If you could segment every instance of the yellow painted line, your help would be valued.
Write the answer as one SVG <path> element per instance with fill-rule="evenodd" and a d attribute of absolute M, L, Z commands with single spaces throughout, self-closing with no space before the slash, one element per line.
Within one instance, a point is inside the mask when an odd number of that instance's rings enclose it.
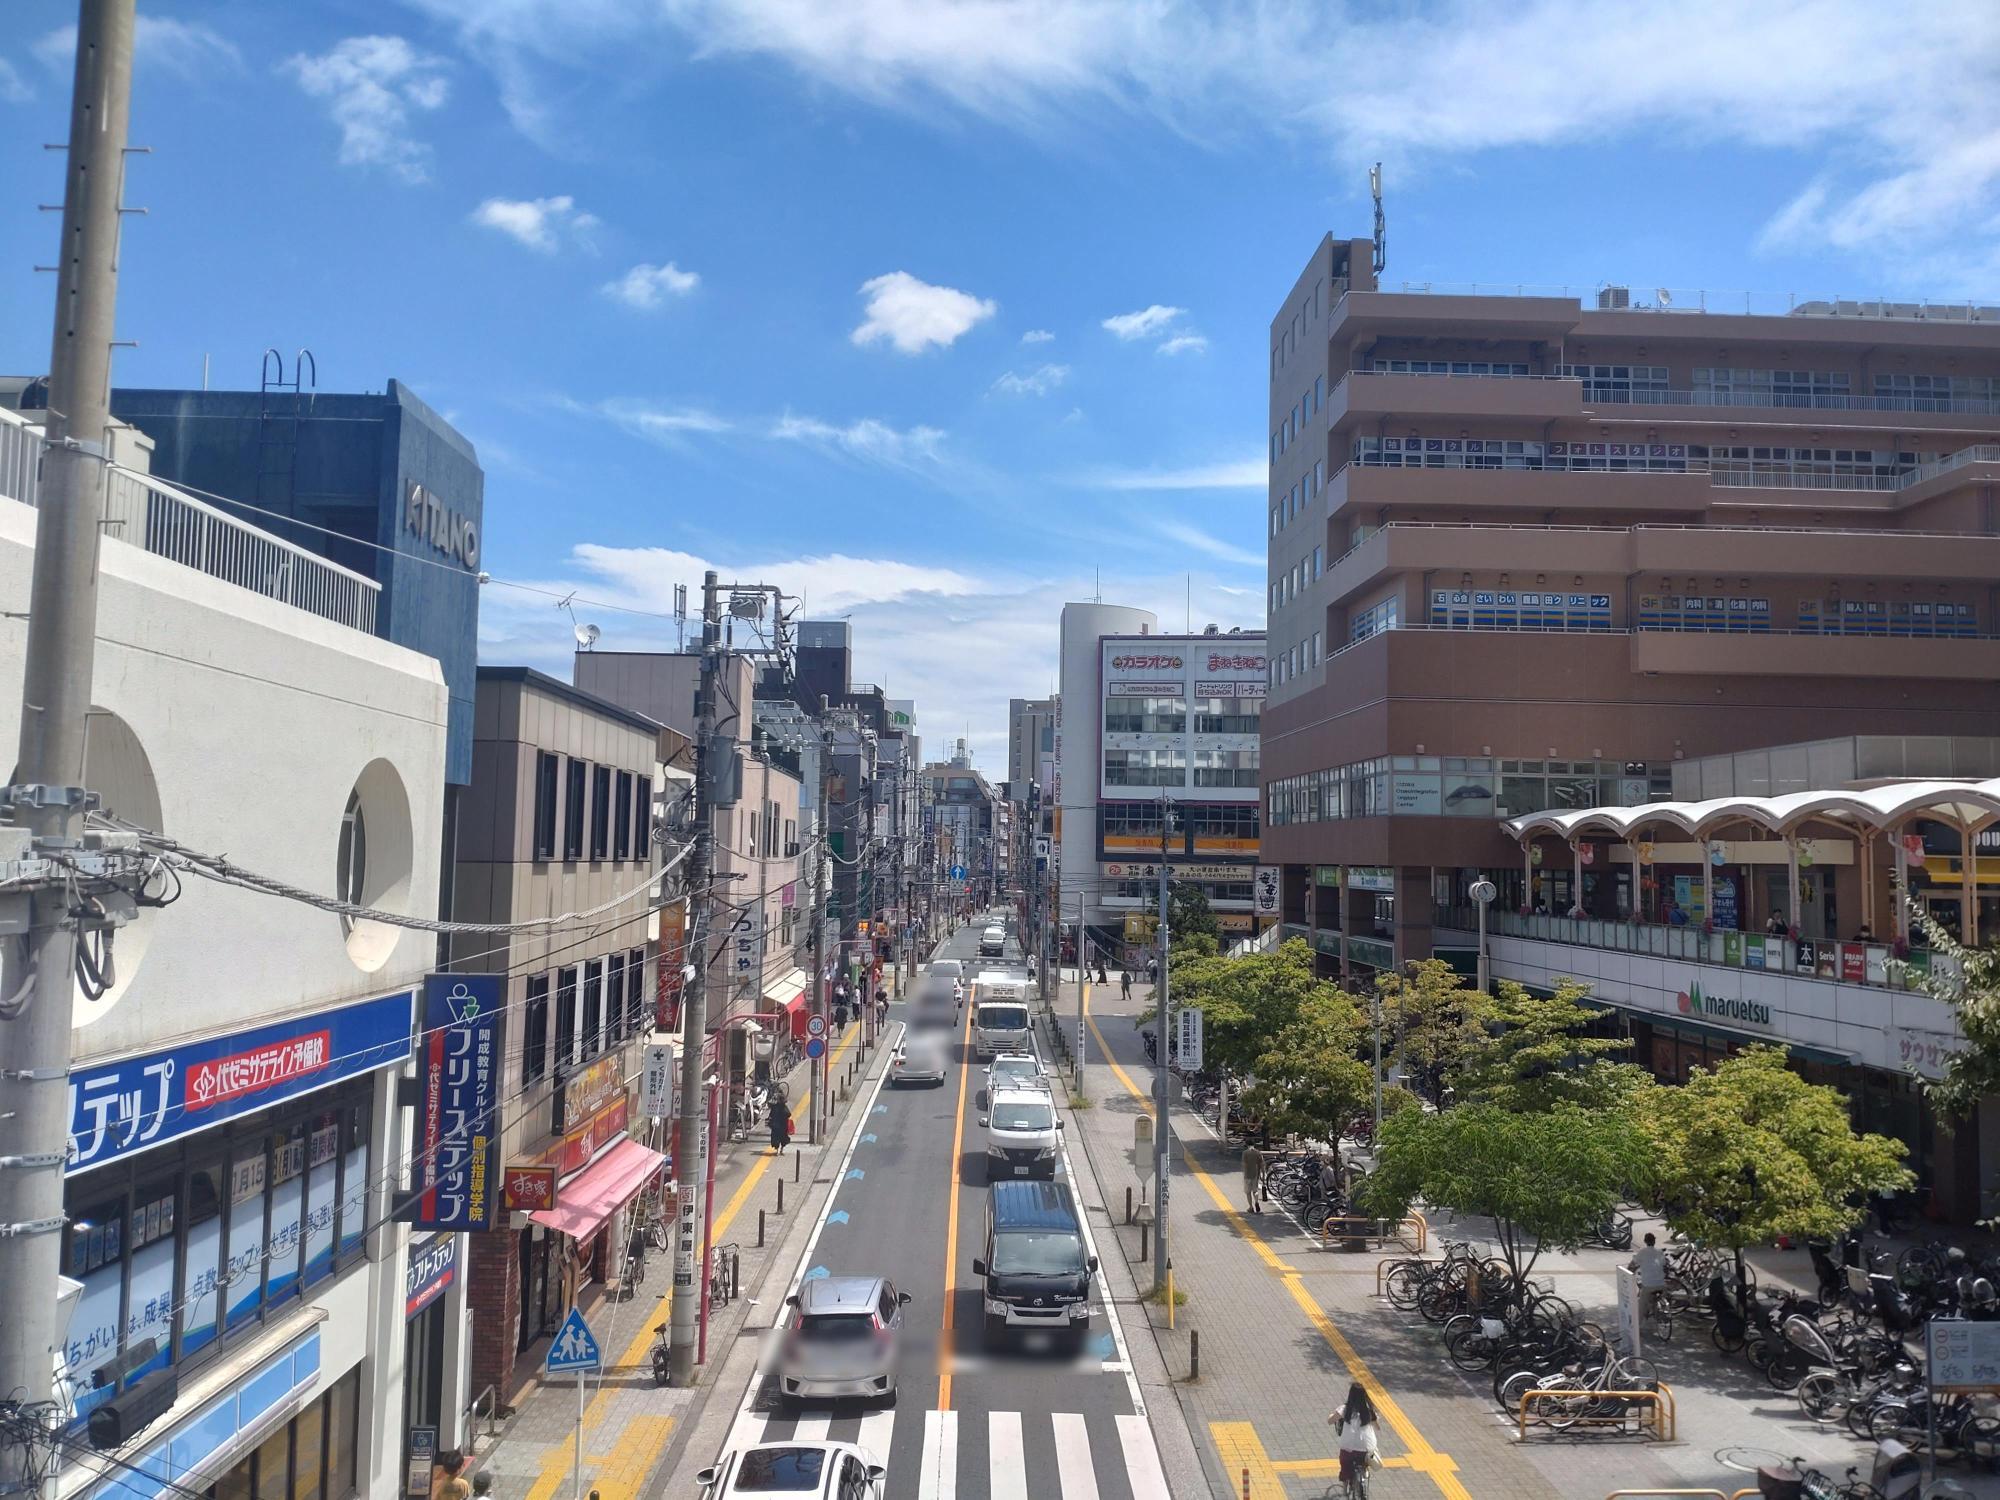
<path fill-rule="evenodd" d="M 1223 1465 L 1232 1497 L 1242 1493 L 1249 1500 L 1285 1500 L 1286 1491 L 1277 1467 L 1269 1458 L 1251 1422 L 1213 1422 L 1209 1424 L 1211 1438 Z M 1246 1472 L 1248 1476 L 1247 1487 L 1239 1488 Z"/>
<path fill-rule="evenodd" d="M 954 1125 L 951 1165 L 951 1184 L 948 1212 L 939 1359 L 939 1391 L 937 1409 L 942 1412 L 951 1410 L 954 1311 L 959 1202 L 962 1185 L 962 1149 L 966 1100 L 971 1068 L 968 1058 L 961 1061 L 961 1079 Z M 971 1030 L 971 1009 L 968 1005 L 961 1032 L 961 1045 L 968 1044 Z"/>
<path fill-rule="evenodd" d="M 1212 1177 L 1182 1153 L 1186 1167 L 1237 1234 L 1247 1242 L 1281 1281 L 1306 1317 L 1347 1368 L 1352 1378 L 1367 1391 L 1380 1416 L 1397 1434 L 1408 1451 L 1407 1466 L 1430 1476 L 1446 1500 L 1471 1500 L 1449 1456 L 1433 1448 L 1304 1285 L 1300 1272 L 1283 1261 L 1235 1208 Z M 1114 1062 L 1113 1073 L 1134 1097 L 1146 1098 Z M 1108 1059 L 1109 1053 L 1094 1020 L 1088 1021 Z"/>

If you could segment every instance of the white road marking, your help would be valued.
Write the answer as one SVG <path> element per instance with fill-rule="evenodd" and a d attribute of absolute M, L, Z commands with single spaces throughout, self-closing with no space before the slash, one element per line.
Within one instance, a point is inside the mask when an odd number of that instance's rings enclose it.
<path fill-rule="evenodd" d="M 804 1413 L 798 1419 L 796 1429 L 791 1440 L 801 1443 L 814 1443 L 827 1441 L 829 1435 L 832 1418 L 829 1413 Z"/>
<path fill-rule="evenodd" d="M 1104 1294 L 1102 1272 L 1092 1277 L 1092 1290 L 1096 1305 L 1101 1307 L 1114 1341 L 1117 1359 L 1103 1362 L 1104 1371 L 1124 1374 L 1134 1411 L 1143 1419 L 1146 1411 L 1145 1400 L 1134 1371 L 1120 1320 L 1109 1296 Z M 1068 1149 L 1067 1131 L 1057 1133 L 1064 1175 L 1075 1194 L 1079 1191 L 1079 1180 Z M 1096 1259 L 1098 1254 L 1086 1207 L 1078 1196 L 1077 1207 L 1088 1255 Z"/>
<path fill-rule="evenodd" d="M 925 1414 L 925 1425 L 918 1488 L 918 1500 L 956 1500 L 956 1471 L 958 1428 L 958 1412 L 929 1410 Z"/>
<path fill-rule="evenodd" d="M 857 1441 L 873 1458 L 875 1462 L 887 1465 L 897 1413 L 892 1409 L 878 1409 L 870 1411 L 863 1416 Z"/>
<path fill-rule="evenodd" d="M 1054 1433 L 1059 1483 L 1063 1500 L 1099 1500 L 1086 1420 L 1080 1413 L 1053 1413 L 1051 1419 Z"/>
<path fill-rule="evenodd" d="M 1022 1420 L 1019 1412 L 994 1411 L 989 1413 L 989 1500 L 1027 1500 Z"/>
<path fill-rule="evenodd" d="M 1140 1415 L 1118 1415 L 1115 1419 L 1134 1500 L 1171 1500 L 1157 1450 L 1145 1417 Z"/>

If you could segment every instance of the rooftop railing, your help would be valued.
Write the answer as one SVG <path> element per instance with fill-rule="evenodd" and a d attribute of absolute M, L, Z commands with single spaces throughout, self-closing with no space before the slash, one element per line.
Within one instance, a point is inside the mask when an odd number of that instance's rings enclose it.
<path fill-rule="evenodd" d="M 104 527 L 109 536 L 256 593 L 363 632 L 374 634 L 380 586 L 376 581 L 246 523 L 154 477 L 113 465 L 108 469 Z M 0 493 L 30 505 L 38 504 L 40 456 L 47 443 L 39 429 L 14 413 L 0 410 Z"/>
<path fill-rule="evenodd" d="M 1531 297 L 1571 300 L 1591 310 L 1681 315 L 1696 314 L 1961 323 L 2000 323 L 2000 306 L 1957 300 L 1894 301 L 1885 299 L 1803 298 L 1794 292 L 1720 291 L 1668 287 L 1644 289 L 1604 283 L 1591 286 L 1560 284 L 1407 281 L 1374 287 L 1377 292 L 1453 296 Z"/>
<path fill-rule="evenodd" d="M 1575 375 L 1466 370 L 1400 370 L 1356 369 L 1335 384 L 1335 401 L 1351 375 L 1419 379 L 1479 379 L 1538 382 L 1564 380 L 1579 384 L 1583 402 L 1608 405 L 1672 406 L 1999 416 L 2000 399 L 1889 394 L 1697 388 L 1681 389 L 1634 386 L 1627 382 L 1603 382 Z"/>

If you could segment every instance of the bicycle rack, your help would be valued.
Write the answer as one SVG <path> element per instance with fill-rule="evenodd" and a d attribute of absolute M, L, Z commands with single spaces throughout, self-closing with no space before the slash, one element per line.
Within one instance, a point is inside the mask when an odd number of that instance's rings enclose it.
<path fill-rule="evenodd" d="M 1517 1424 L 1517 1439 L 1525 1442 L 1529 1424 L 1530 1403 L 1578 1402 L 1594 1406 L 1601 1401 L 1645 1402 L 1653 1420 L 1645 1421 L 1646 1411 L 1642 1410 L 1638 1419 L 1641 1430 L 1650 1425 L 1655 1437 L 1663 1441 L 1674 1441 L 1677 1430 L 1675 1404 L 1670 1386 L 1661 1381 L 1655 1390 L 1595 1390 L 1571 1387 L 1560 1389 L 1531 1389 L 1521 1395 Z M 1568 1420 L 1566 1426 L 1624 1427 L 1633 1415 L 1623 1409 L 1612 1414 L 1582 1413 Z M 1717 1493 L 1697 1490 L 1689 1493 L 1700 1495 Z M 1658 1493 L 1639 1490 L 1638 1494 Z"/>

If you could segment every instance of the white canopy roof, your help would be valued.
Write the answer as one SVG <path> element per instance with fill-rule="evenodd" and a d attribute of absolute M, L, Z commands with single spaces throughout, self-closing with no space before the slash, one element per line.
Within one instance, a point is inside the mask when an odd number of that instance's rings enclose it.
<path fill-rule="evenodd" d="M 1654 802 L 1631 807 L 1607 806 L 1567 811 L 1545 811 L 1506 821 L 1502 826 L 1518 840 L 1546 834 L 1572 841 L 1592 834 L 1626 839 L 1639 829 L 1664 825 L 1698 839 L 1725 825 L 1746 822 L 1786 836 L 1810 821 L 1843 821 L 1877 831 L 1888 830 L 1913 817 L 1929 818 L 1975 829 L 2000 819 L 2000 778 L 1979 781 L 1927 780 L 1896 782 L 1873 787 L 1790 793 L 1775 797 L 1728 797 L 1695 802 Z"/>

